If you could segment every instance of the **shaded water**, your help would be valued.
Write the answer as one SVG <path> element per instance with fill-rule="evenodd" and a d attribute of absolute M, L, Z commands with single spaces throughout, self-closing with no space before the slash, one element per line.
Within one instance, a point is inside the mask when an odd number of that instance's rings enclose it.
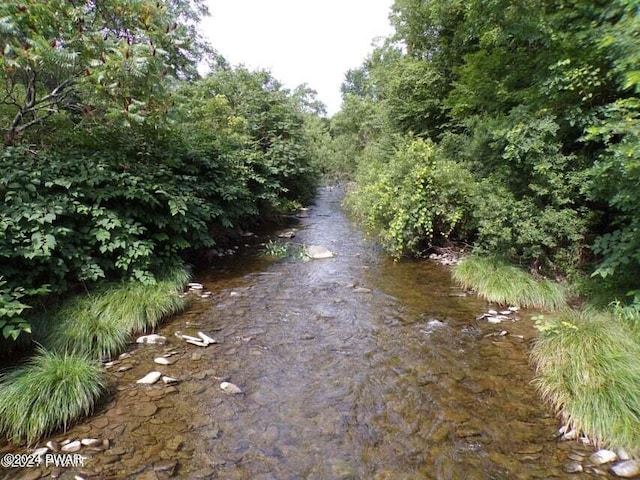
<path fill-rule="evenodd" d="M 553 440 L 557 422 L 540 402 L 530 382 L 533 374 L 527 359 L 528 341 L 535 335 L 524 313 L 518 321 L 492 325 L 474 320 L 490 306 L 472 296 L 461 298 L 445 267 L 426 261 L 393 263 L 361 236 L 339 209 L 340 192 L 325 190 L 298 226 L 296 243 L 324 245 L 339 255 L 334 259 L 304 262 L 300 260 L 271 261 L 249 254 L 230 259 L 197 276 L 214 297 L 197 300 L 190 310 L 159 329 L 169 340 L 168 345 L 133 348 L 131 357 L 111 369 L 132 365 L 132 369 L 117 374 L 117 392 L 89 419 L 56 439 L 97 437 L 110 439 L 109 450 L 88 454 L 84 469 L 40 469 L 41 474 L 106 478 L 168 478 L 275 479 L 483 479 L 587 478 L 587 474 L 569 474 L 562 471 L 568 454 L 583 447 Z M 205 349 L 185 344 L 173 335 L 177 331 L 193 334 L 201 329 L 222 342 Z M 176 387 L 135 385 L 135 381 L 153 369 L 180 379 Z M 219 390 L 221 380 L 229 380 L 244 389 L 244 395 L 230 396 Z M 177 362 L 169 366 L 153 365 L 152 358 L 175 349 Z"/>

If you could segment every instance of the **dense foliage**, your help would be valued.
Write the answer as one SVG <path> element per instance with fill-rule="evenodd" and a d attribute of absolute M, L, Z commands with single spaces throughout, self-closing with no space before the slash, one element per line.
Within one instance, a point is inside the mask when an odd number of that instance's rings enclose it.
<path fill-rule="evenodd" d="M 273 214 L 311 197 L 316 179 L 313 156 L 319 151 L 315 140 L 327 127 L 310 128 L 313 94 L 304 87 L 290 93 L 267 72 L 230 67 L 196 35 L 195 20 L 206 11 L 201 0 L 76 2 L 4 1 L 0 6 L 0 129 L 4 143 L 0 155 L 0 337 L 13 339 L 30 330 L 28 314 L 44 294 L 58 295 L 85 289 L 105 280 L 134 279 L 149 285 L 160 271 L 177 264 L 184 252 L 210 248 L 227 232 L 241 229 L 261 216 Z M 195 65 L 209 57 L 211 72 L 201 79 Z"/>
<path fill-rule="evenodd" d="M 397 33 L 374 51 L 361 67 L 348 72 L 343 88 L 343 108 L 330 122 L 335 145 L 344 152 L 337 167 L 358 181 L 349 203 L 354 211 L 394 254 L 417 253 L 452 239 L 472 244 L 477 251 L 499 255 L 543 275 L 561 275 L 585 271 L 606 280 L 623 294 L 638 292 L 640 273 L 640 88 L 640 6 L 633 0 L 594 1 L 500 0 L 494 1 L 396 0 L 391 17 Z"/>

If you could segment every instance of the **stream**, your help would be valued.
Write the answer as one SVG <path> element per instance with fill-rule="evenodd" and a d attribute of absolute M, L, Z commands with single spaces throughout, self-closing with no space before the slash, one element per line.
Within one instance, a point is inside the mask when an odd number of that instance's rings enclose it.
<path fill-rule="evenodd" d="M 259 246 L 246 246 L 241 253 L 216 260 L 211 268 L 197 272 L 196 278 L 212 296 L 195 299 L 188 311 L 167 322 L 156 332 L 167 337 L 166 345 L 132 345 L 129 354 L 109 368 L 114 380 L 113 392 L 97 409 L 92 417 L 40 443 L 89 438 L 108 439 L 108 448 L 81 450 L 85 464 L 71 468 L 50 466 L 19 471 L 0 470 L 0 478 L 77 478 L 126 479 L 199 478 L 268 480 L 319 479 L 429 479 L 476 480 L 595 478 L 594 474 L 564 472 L 571 456 L 589 455 L 593 448 L 554 439 L 559 424 L 532 387 L 533 370 L 527 357 L 534 331 L 529 312 L 522 311 L 497 326 L 476 318 L 494 306 L 462 291 L 452 282 L 448 268 L 429 260 L 394 262 L 362 234 L 340 210 L 341 190 L 325 188 L 303 216 L 282 231 L 295 229 L 295 245 L 321 245 L 336 253 L 336 258 L 306 261 L 299 258 L 274 259 L 258 254 Z M 175 336 L 176 331 L 193 335 L 202 330 L 220 342 L 204 348 L 185 343 Z M 135 381 L 155 369 L 180 381 L 174 385 L 138 385 Z M 222 380 L 238 385 L 244 393 L 231 396 L 220 389 Z M 152 358 L 171 353 L 172 366 L 155 365 Z"/>

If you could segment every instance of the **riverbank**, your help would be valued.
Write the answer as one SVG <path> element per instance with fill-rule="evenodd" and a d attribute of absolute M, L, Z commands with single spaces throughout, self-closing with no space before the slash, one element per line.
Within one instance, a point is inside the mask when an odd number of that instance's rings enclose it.
<path fill-rule="evenodd" d="M 537 280 L 525 271 L 496 259 L 469 256 L 453 267 L 453 275 L 457 282 L 491 301 L 506 305 L 530 306 L 545 310 L 544 315 L 537 316 L 536 327 L 539 332 L 530 354 L 537 373 L 535 383 L 543 399 L 550 404 L 563 423 L 563 435 L 567 438 L 579 438 L 596 446 L 605 446 L 624 453 L 617 456 L 623 458 L 640 453 L 640 392 L 638 388 L 640 381 L 640 338 L 637 318 L 625 318 L 614 309 L 600 310 L 586 308 L 572 309 L 568 307 L 566 287 L 547 280 Z"/>
<path fill-rule="evenodd" d="M 109 388 L 109 379 L 102 363 L 122 353 L 134 334 L 156 329 L 163 320 L 184 310 L 188 301 L 182 294 L 190 276 L 183 267 L 178 267 L 152 283 L 126 282 L 105 285 L 92 292 L 71 298 L 54 311 L 41 312 L 32 322 L 33 342 L 39 346 L 26 362 L 4 372 L 0 380 L 0 434 L 17 444 L 24 442 L 32 445 L 45 435 L 59 429 L 65 430 L 76 421 L 90 414 Z"/>

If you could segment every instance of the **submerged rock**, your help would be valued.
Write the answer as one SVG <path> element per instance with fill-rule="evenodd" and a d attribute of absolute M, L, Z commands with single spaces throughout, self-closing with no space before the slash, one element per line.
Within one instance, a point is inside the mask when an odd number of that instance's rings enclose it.
<path fill-rule="evenodd" d="M 305 255 L 311 259 L 323 259 L 332 258 L 336 255 L 325 247 L 317 245 L 311 245 L 305 247 L 304 251 Z"/>
<path fill-rule="evenodd" d="M 232 394 L 242 394 L 243 392 L 238 386 L 232 383 L 228 382 L 224 381 L 226 382 L 221 382 L 220 387 L 225 393 Z"/>

